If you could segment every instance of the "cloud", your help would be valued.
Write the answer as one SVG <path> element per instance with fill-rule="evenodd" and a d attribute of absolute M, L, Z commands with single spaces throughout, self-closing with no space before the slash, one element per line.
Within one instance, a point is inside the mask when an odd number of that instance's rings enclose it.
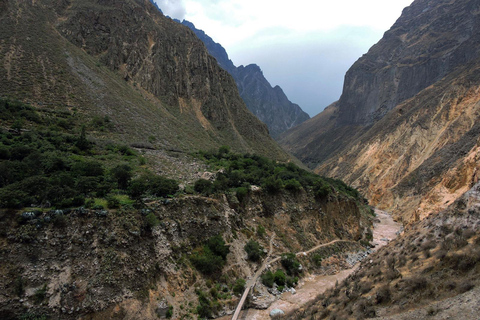
<path fill-rule="evenodd" d="M 393 1 L 377 0 L 337 0 L 333 1 L 321 0 L 297 0 L 293 2 L 284 2 L 273 0 L 155 0 L 164 13 L 174 18 L 189 20 L 224 47 L 232 60 L 237 65 L 258 64 L 271 84 L 281 86 L 291 101 L 297 103 L 312 116 L 323 110 L 323 108 L 340 97 L 345 73 L 351 65 L 375 43 L 400 15 L 402 9 L 414 0 L 397 0 Z"/>
<path fill-rule="evenodd" d="M 154 0 L 165 15 L 181 20 L 185 19 L 186 13 L 186 9 L 183 0 Z"/>
<path fill-rule="evenodd" d="M 246 42 L 233 47 L 228 52 L 233 62 L 237 65 L 255 63 L 261 67 L 265 76 L 272 86 L 280 85 L 290 100 L 300 105 L 304 111 L 313 116 L 320 112 L 331 103 L 339 99 L 342 91 L 344 76 L 349 67 L 376 42 L 381 38 L 383 32 L 367 27 L 343 26 L 327 32 L 313 32 L 300 34 L 296 33 L 278 32 L 282 37 L 268 39 L 266 35 L 262 33 L 251 39 L 250 45 Z"/>

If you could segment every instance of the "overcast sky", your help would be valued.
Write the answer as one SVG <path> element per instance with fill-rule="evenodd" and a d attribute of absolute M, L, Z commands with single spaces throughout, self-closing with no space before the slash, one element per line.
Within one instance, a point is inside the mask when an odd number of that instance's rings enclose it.
<path fill-rule="evenodd" d="M 414 0 L 300 0 L 290 1 L 268 0 L 155 0 L 164 13 L 169 16 L 181 20 L 185 19 L 193 23 L 225 48 L 230 58 L 236 66 L 254 63 L 259 64 L 271 86 L 280 85 L 291 101 L 300 105 L 310 116 L 314 116 L 340 97 L 345 73 L 354 62 L 382 37 L 383 33 L 391 27 L 406 6 L 410 5 Z"/>

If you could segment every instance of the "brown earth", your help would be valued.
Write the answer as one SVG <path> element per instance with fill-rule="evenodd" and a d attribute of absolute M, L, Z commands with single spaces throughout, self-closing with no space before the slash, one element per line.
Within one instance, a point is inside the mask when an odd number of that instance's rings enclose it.
<path fill-rule="evenodd" d="M 339 283 L 346 278 L 357 269 L 358 265 L 354 265 L 347 269 L 341 270 L 334 274 L 325 275 L 323 274 L 309 274 L 302 278 L 295 290 L 295 295 L 288 291 L 282 294 L 265 310 L 249 309 L 243 310 L 238 319 L 265 320 L 270 319 L 270 311 L 274 309 L 279 309 L 283 311 L 287 314 L 297 309 L 303 305 L 310 303 L 316 299 L 318 295 L 335 286 L 336 283 Z M 401 225 L 393 220 L 389 214 L 380 210 L 375 210 L 377 217 L 373 230 L 373 239 L 372 244 L 376 246 L 373 250 L 377 250 L 385 245 L 390 241 L 396 238 L 397 234 L 401 230 Z M 232 316 L 227 316 L 218 319 L 221 320 L 228 320 Z M 321 246 L 319 246 L 306 253 L 314 252 Z M 299 256 L 303 255 L 300 251 Z"/>
<path fill-rule="evenodd" d="M 437 319 L 477 319 L 471 316 L 478 307 L 479 297 L 478 293 L 480 268 L 480 183 L 476 185 L 441 213 L 429 216 L 420 222 L 406 228 L 403 234 L 379 250 L 361 263 L 360 267 L 336 288 L 328 290 L 313 303 L 303 309 L 297 310 L 291 314 L 291 319 L 328 319 L 332 317 L 344 319 L 375 318 L 384 319 L 424 319 L 430 317 Z"/>

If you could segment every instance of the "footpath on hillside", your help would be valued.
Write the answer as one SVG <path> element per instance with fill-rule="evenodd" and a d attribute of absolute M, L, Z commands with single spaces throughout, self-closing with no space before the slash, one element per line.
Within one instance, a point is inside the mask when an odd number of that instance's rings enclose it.
<path fill-rule="evenodd" d="M 259 320 L 269 320 L 271 310 L 275 309 L 279 309 L 287 313 L 296 309 L 300 306 L 305 304 L 313 300 L 320 294 L 329 288 L 333 287 L 337 281 L 340 282 L 357 269 L 358 263 L 351 268 L 341 271 L 334 275 L 310 275 L 302 279 L 296 288 L 296 293 L 285 292 L 265 310 L 249 309 L 236 311 L 238 319 Z M 375 246 L 373 250 L 374 252 L 396 237 L 401 228 L 401 224 L 394 221 L 388 213 L 380 210 L 375 210 L 377 216 L 377 220 L 374 224 L 372 244 Z M 247 284 L 246 288 L 252 287 L 265 268 L 269 265 L 279 260 L 279 257 L 272 259 L 267 258 L 255 275 Z M 334 241 L 314 247 L 307 251 L 305 253 L 309 253 L 342 240 L 334 240 Z M 228 320 L 232 319 L 232 315 L 220 318 L 220 320 Z M 246 298 L 247 293 L 243 294 L 242 298 Z M 296 254 L 298 255 L 303 254 L 303 251 Z M 271 254 L 271 249 L 269 255 Z"/>

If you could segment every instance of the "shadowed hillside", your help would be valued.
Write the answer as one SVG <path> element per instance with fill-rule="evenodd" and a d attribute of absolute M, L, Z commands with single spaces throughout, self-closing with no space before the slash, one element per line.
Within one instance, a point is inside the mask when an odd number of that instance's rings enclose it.
<path fill-rule="evenodd" d="M 5 9 L 0 18 L 3 26 L 0 32 L 1 42 L 0 95 L 28 102 L 36 106 L 72 110 L 85 119 L 108 115 L 116 128 L 110 138 L 123 140 L 129 143 L 151 143 L 155 148 L 185 151 L 214 148 L 228 144 L 238 151 L 255 152 L 281 159 L 288 158 L 269 137 L 266 126 L 260 123 L 246 108 L 230 75 L 220 68 L 208 53 L 203 44 L 191 31 L 167 18 L 149 1 L 54 1 L 45 0 L 30 2 L 1 1 Z"/>

